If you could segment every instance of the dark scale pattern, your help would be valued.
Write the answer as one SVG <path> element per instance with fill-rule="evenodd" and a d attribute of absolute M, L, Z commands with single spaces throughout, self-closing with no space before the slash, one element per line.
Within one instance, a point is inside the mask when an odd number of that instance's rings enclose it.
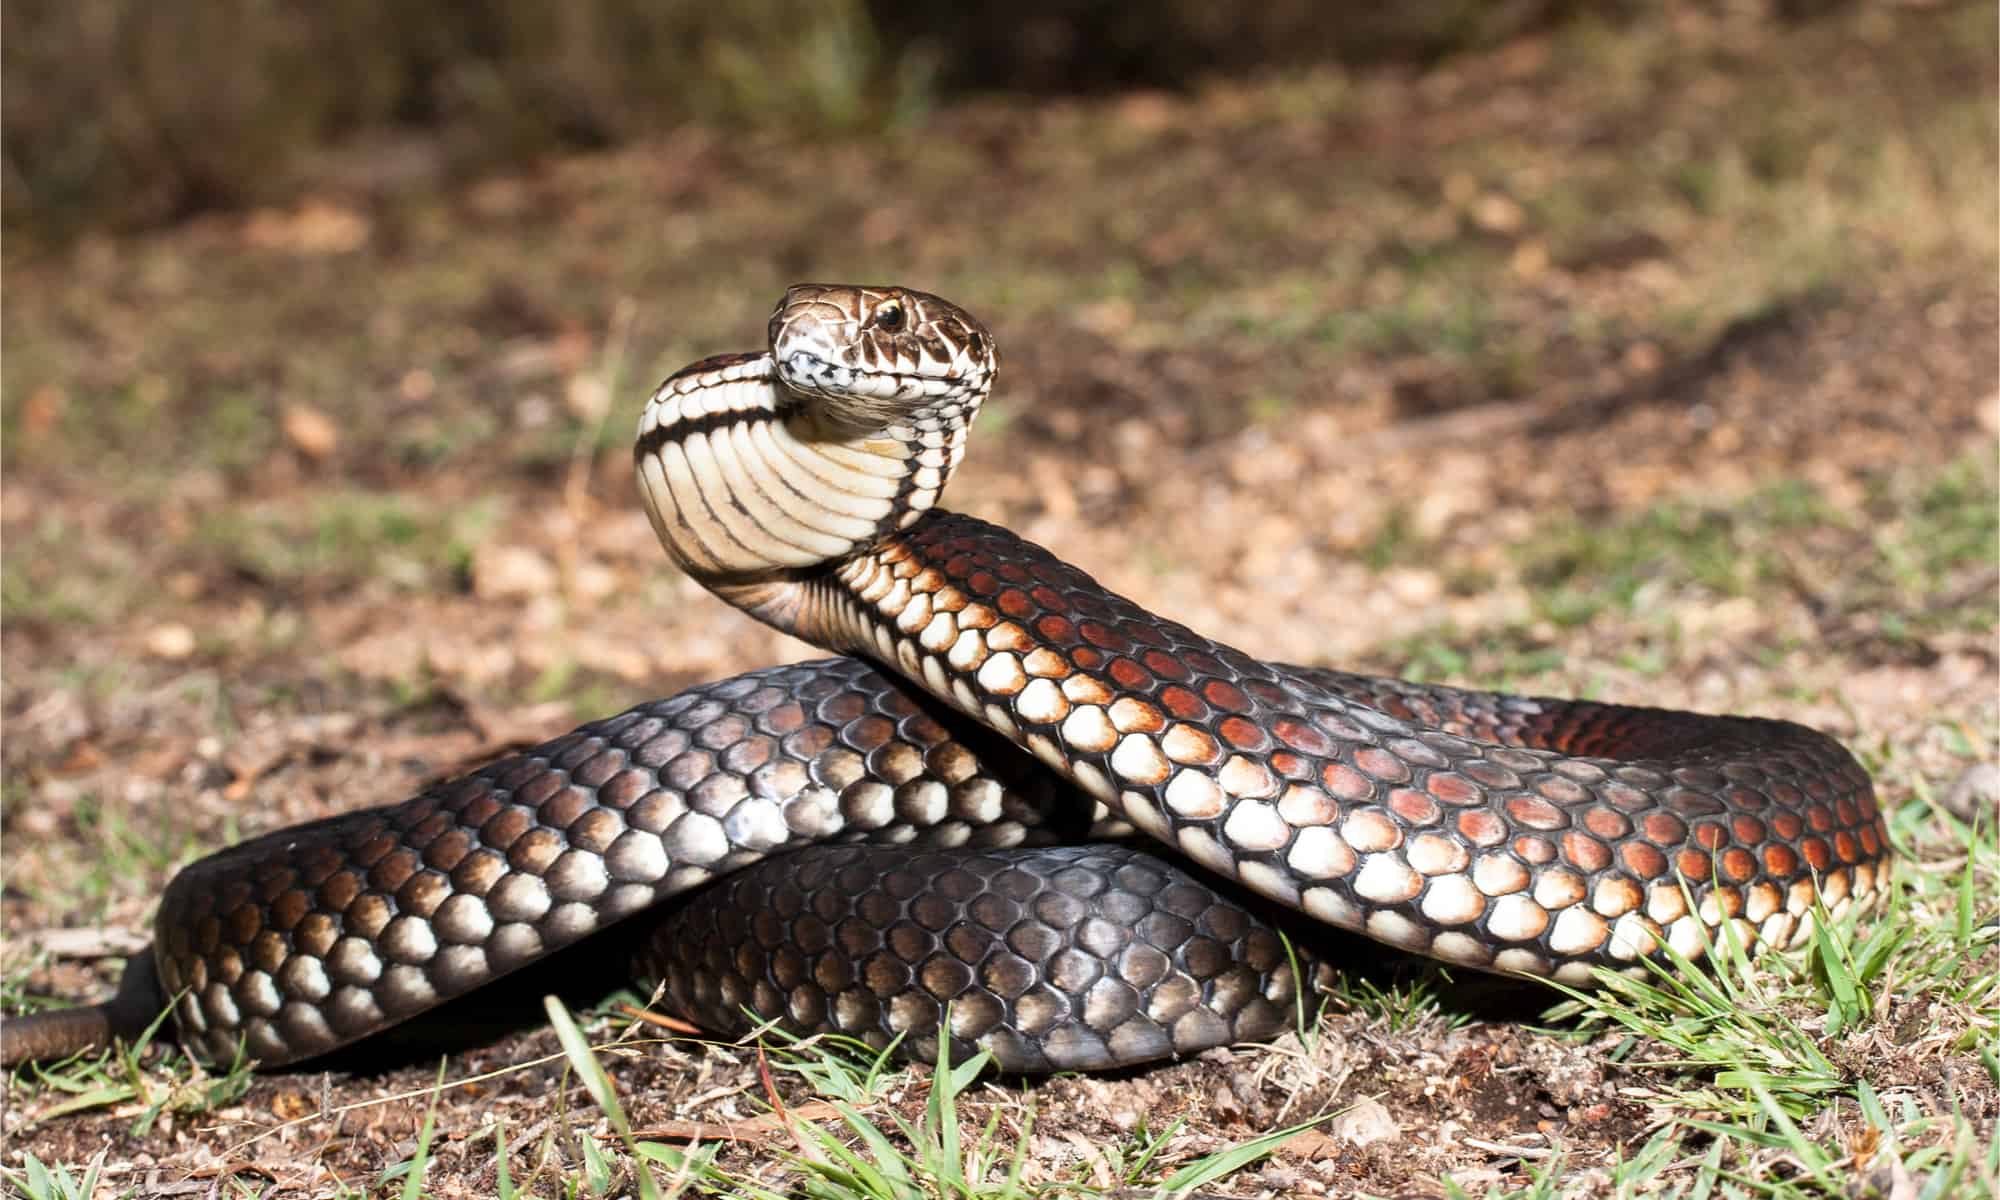
<path fill-rule="evenodd" d="M 1147 833 L 1282 904 L 1401 947 L 1477 967 L 1587 980 L 1590 965 L 1630 966 L 1665 942 L 1696 958 L 1710 929 L 1729 919 L 1749 943 L 1793 944 L 1804 936 L 1816 893 L 1836 915 L 1879 888 L 1887 836 L 1865 773 L 1835 741 L 1791 723 L 1492 694 L 1267 664 L 1144 611 L 1043 550 L 992 524 L 940 510 L 906 533 L 832 568 L 815 583 L 809 632 L 835 648 L 867 651 L 1029 749 Z"/>
<path fill-rule="evenodd" d="M 667 981 L 669 1006 L 707 1028 L 739 1034 L 755 1027 L 747 1013 L 782 1018 L 790 1029 L 851 1035 L 880 1048 L 902 1034 L 907 1054 L 932 1062 L 946 1011 L 955 1061 L 983 1047 L 1003 1069 L 1031 1072 L 1111 1067 L 1272 1036 L 1296 1017 L 1296 980 L 1282 940 L 1234 898 L 1135 847 L 1103 845 L 966 853 L 910 852 L 878 847 L 813 847 L 759 864 L 700 894 L 655 934 L 646 956 L 647 973 Z"/>
<path fill-rule="evenodd" d="M 824 841 L 871 841 L 923 846 L 1004 846 L 1084 832 L 1088 815 L 1058 801 L 1058 782 L 1011 753 L 991 754 L 991 736 L 958 720 L 962 741 L 905 691 L 858 660 L 837 659 L 760 671 L 696 688 L 587 726 L 392 806 L 351 813 L 259 837 L 189 866 L 168 885 L 156 919 L 157 964 L 168 994 L 185 991 L 176 1012 L 185 1040 L 209 1058 L 227 1062 L 243 1038 L 250 1054 L 269 1066 L 321 1053 L 449 999 L 662 899 L 783 850 Z"/>

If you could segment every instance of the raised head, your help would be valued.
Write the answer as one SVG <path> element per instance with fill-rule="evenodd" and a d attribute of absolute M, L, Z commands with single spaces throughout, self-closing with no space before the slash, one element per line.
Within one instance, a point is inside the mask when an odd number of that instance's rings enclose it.
<path fill-rule="evenodd" d="M 991 386 L 998 361 L 992 337 L 974 316 L 938 296 L 902 287 L 802 284 L 789 288 L 770 318 L 766 351 L 707 359 L 674 374 L 656 390 L 641 419 L 635 455 L 641 492 L 657 533 L 673 559 L 706 583 L 747 584 L 840 559 L 913 522 L 934 504 L 961 457 L 968 428 Z"/>
<path fill-rule="evenodd" d="M 991 337 L 978 320 L 959 307 L 935 295 L 901 287 L 801 284 L 789 288 L 768 321 L 768 348 L 780 384 L 802 399 L 819 401 L 818 412 L 843 433 L 875 430 L 941 413 L 963 412 L 965 421 L 988 390 L 998 360 Z"/>

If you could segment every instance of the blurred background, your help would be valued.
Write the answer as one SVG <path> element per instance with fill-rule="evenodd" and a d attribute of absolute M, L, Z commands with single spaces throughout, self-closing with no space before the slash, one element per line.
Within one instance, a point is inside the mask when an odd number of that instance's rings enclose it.
<path fill-rule="evenodd" d="M 810 653 L 727 610 L 667 567 L 631 491 L 630 430 L 653 383 L 698 356 L 758 347 L 771 303 L 798 279 L 900 282 L 948 295 L 994 327 L 1005 367 L 950 505 L 1008 523 L 1161 612 L 1269 658 L 1806 720 L 1896 757 L 1884 794 L 1991 757 L 1995 711 L 1996 21 L 1992 3 L 1789 0 L 1155 3 L 888 4 L 848 0 L 486 2 L 11 0 L 0 11 L 0 137 L 7 302 L 0 316 L 0 678 L 10 930 L 79 923 L 137 929 L 172 866 L 241 834 L 402 795 L 441 772 L 683 685 Z M 40 993 L 90 992 L 88 971 L 38 958 L 21 975 Z"/>
<path fill-rule="evenodd" d="M 733 5 L 605 0 L 561 6 L 521 0 L 412 6 L 379 0 L 303 5 L 237 0 L 191 5 L 144 5 L 111 0 L 25 0 L 5 12 L 7 206 L 10 218 L 71 225 L 160 221 L 207 208 L 278 199 L 318 182 L 393 188 L 502 165 L 554 149 L 602 147 L 660 134 L 692 122 L 862 136 L 919 121 L 939 108 L 984 93 L 1056 97 L 1144 86 L 1184 91 L 1203 78 L 1314 63 L 1419 65 L 1578 20 L 1626 23 L 1649 7 L 1548 0 L 1387 6 L 1276 0 L 1235 13 L 1187 0 L 1137 6 L 1077 0 L 993 6 L 869 3 L 864 0 L 757 0 Z M 1829 6 L 1808 2 L 1782 5 L 1789 18 Z"/>

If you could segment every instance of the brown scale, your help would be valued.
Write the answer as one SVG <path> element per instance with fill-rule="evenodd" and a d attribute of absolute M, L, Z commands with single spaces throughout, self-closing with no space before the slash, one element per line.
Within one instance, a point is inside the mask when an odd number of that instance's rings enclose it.
<path fill-rule="evenodd" d="M 936 671 L 956 685 L 939 692 L 1045 754 L 1141 828 L 1273 898 L 1402 946 L 1483 967 L 1576 975 L 1584 965 L 1630 966 L 1662 936 L 1684 952 L 1699 954 L 1702 927 L 1755 909 L 1750 938 L 1796 939 L 1817 887 L 1830 908 L 1874 891 L 1886 833 L 1865 774 L 1834 741 L 1790 723 L 1473 692 L 1261 663 L 1105 592 L 1088 576 L 1001 528 L 958 514 L 940 512 L 807 586 L 830 588 L 843 601 L 816 611 L 847 615 L 805 632 L 835 647 L 890 649 L 913 679 Z M 977 640 L 943 654 L 913 646 L 907 632 L 943 613 Z M 1503 847 L 1526 871 L 1514 880 L 1488 865 L 1494 889 L 1464 890 L 1472 856 Z M 1534 900 L 1504 908 L 1492 902 L 1520 891 Z M 1312 829 L 1338 831 L 1337 839 L 1300 836 Z M 1673 894 L 1686 881 L 1694 905 Z"/>

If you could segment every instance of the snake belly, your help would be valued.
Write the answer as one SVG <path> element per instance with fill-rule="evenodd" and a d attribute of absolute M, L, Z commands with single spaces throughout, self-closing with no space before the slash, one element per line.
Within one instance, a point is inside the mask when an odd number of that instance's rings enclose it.
<path fill-rule="evenodd" d="M 1282 909 L 1466 967 L 1577 981 L 1672 951 L 1698 959 L 1724 924 L 1750 949 L 1799 944 L 1822 904 L 1834 917 L 1881 894 L 1889 873 L 1887 833 L 1865 771 L 1830 737 L 1786 722 L 1481 692 L 1265 662 L 1151 613 L 1007 529 L 935 507 L 998 368 L 992 336 L 962 308 L 912 289 L 800 284 L 774 311 L 765 352 L 708 358 L 663 382 L 643 412 L 634 454 L 642 499 L 668 557 L 730 604 L 846 657 L 753 672 L 633 709 L 393 805 L 275 832 L 189 866 L 165 890 L 151 948 L 112 1004 L 0 1022 L 0 1060 L 52 1054 L 133 1027 L 132 1014 L 171 998 L 181 1038 L 205 1058 L 291 1063 L 363 1038 L 682 893 L 697 893 L 651 933 L 640 967 L 664 977 L 670 1005 L 709 1027 L 736 1032 L 760 1016 L 929 1054 L 941 1036 L 1015 1071 L 1116 1066 L 1272 1034 L 1289 1023 L 1314 962 L 1287 955 L 1267 918 Z M 1125 830 L 1154 847 L 1054 844 Z"/>

